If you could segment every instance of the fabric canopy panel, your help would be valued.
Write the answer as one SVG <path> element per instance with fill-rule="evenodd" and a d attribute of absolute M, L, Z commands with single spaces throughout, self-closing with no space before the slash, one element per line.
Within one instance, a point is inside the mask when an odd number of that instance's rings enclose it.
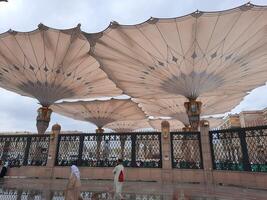
<path fill-rule="evenodd" d="M 88 98 L 104 96 L 116 96 L 121 94 L 121 90 L 117 88 L 113 82 L 107 78 L 107 75 L 100 68 L 100 66 L 96 59 L 89 55 L 90 47 L 89 43 L 80 30 L 79 26 L 75 28 L 66 30 L 58 30 L 50 28 L 40 24 L 38 29 L 31 32 L 23 32 L 9 31 L 0 35 L 0 86 L 6 89 L 17 93 L 23 95 L 35 98 L 44 106 L 49 106 L 56 101 L 65 98 Z"/>
<path fill-rule="evenodd" d="M 178 120 L 172 119 L 162 120 L 164 119 L 151 119 L 150 121 L 149 119 L 149 124 L 156 130 L 161 132 L 161 125 L 162 121 L 168 121 L 170 125 L 170 131 L 181 131 L 181 130 L 184 126 L 185 125 Z"/>
<path fill-rule="evenodd" d="M 101 63 L 101 67 L 116 84 L 120 88 L 127 94 L 136 98 L 158 98 L 177 97 L 177 95 L 181 95 L 190 99 L 195 99 L 199 97 L 227 95 L 242 93 L 242 94 L 266 83 L 267 63 L 267 7 L 253 5 L 249 3 L 234 9 L 218 12 L 197 12 L 181 17 L 165 19 L 152 18 L 143 23 L 135 25 L 121 25 L 115 22 L 102 32 L 97 34 L 87 34 L 87 38 L 94 47 L 91 52 Z"/>
<path fill-rule="evenodd" d="M 140 129 L 151 128 L 151 126 L 148 122 L 148 120 L 130 120 L 126 121 L 119 121 L 110 123 L 104 126 L 104 128 L 108 128 L 113 130 L 113 131 L 121 133 L 126 132 L 131 132 Z"/>
<path fill-rule="evenodd" d="M 133 99 L 133 101 L 137 102 L 143 110 L 148 116 L 157 117 L 155 118 L 162 117 L 168 117 L 173 118 L 180 121 L 181 122 L 186 125 L 189 125 L 189 122 L 187 114 L 185 113 L 184 102 L 185 97 L 179 97 L 181 98 L 169 99 Z"/>
<path fill-rule="evenodd" d="M 116 99 L 107 100 L 103 101 L 102 100 L 88 101 L 67 102 L 57 103 L 52 105 L 51 107 L 53 111 L 62 115 L 75 119 L 94 123 L 98 128 L 103 128 L 106 124 L 117 121 L 134 120 L 140 120 L 145 119 L 145 115 L 143 111 L 139 108 L 137 104 L 133 102 L 129 99 L 123 100 Z"/>
<path fill-rule="evenodd" d="M 186 98 L 181 96 L 176 98 L 162 99 L 132 99 L 139 104 L 147 115 L 155 117 L 168 117 L 176 119 L 180 121 L 185 125 L 189 125 L 189 122 L 184 105 Z M 215 96 L 205 97 L 200 97 L 199 100 L 203 103 L 202 108 L 202 116 L 205 115 L 221 114 L 229 111 L 239 104 L 243 98 L 244 94 L 241 93 L 236 95 L 223 95 L 219 98 Z"/>
<path fill-rule="evenodd" d="M 204 104 L 202 106 L 202 110 L 201 114 L 202 116 L 206 115 L 223 114 L 230 111 L 238 105 L 243 99 L 243 97 L 247 94 L 239 92 L 241 93 L 239 93 L 231 95 L 222 95 L 218 97 L 219 96 L 200 97 L 199 100 L 200 101 Z"/>

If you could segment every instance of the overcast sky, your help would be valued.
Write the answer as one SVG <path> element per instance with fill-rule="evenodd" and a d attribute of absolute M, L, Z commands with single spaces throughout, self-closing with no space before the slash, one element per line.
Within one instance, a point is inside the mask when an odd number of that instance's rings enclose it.
<path fill-rule="evenodd" d="M 36 28 L 39 23 L 43 23 L 48 26 L 56 28 L 69 28 L 81 23 L 83 31 L 92 32 L 97 32 L 103 30 L 109 25 L 110 21 L 116 21 L 122 24 L 133 24 L 142 22 L 150 17 L 174 17 L 184 15 L 192 12 L 196 10 L 209 11 L 223 10 L 239 6 L 248 2 L 241 0 L 149 0 L 9 0 L 9 3 L 0 2 L 0 33 L 4 32 L 10 29 L 21 31 L 30 31 Z M 39 106 L 36 100 L 18 95 L 0 88 L 0 131 L 31 131 L 36 132 L 36 120 L 37 110 Z M 243 110 L 261 109 L 267 106 L 267 87 L 263 86 L 252 91 L 232 112 L 237 113 Z M 63 130 L 79 130 L 87 132 L 91 132 L 95 130 L 95 126 L 89 123 L 82 122 L 63 117 L 53 113 L 49 129 L 55 123 L 61 124 Z M 260 5 L 267 5 L 267 0 L 256 0 L 250 2 Z"/>

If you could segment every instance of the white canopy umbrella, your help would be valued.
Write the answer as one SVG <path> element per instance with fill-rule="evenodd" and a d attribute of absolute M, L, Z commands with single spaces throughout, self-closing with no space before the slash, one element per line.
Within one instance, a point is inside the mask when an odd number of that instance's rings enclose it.
<path fill-rule="evenodd" d="M 39 133 L 44 133 L 49 124 L 51 112 L 49 106 L 58 100 L 69 98 L 90 98 L 104 96 L 116 96 L 121 94 L 121 90 L 115 87 L 115 85 L 100 68 L 100 66 L 96 59 L 89 55 L 90 45 L 80 30 L 80 26 L 66 30 L 59 30 L 50 28 L 40 24 L 37 30 L 29 32 L 17 32 L 11 30 L 0 35 L 0 86 L 6 89 L 28 97 L 36 98 L 42 106 L 38 111 L 37 126 Z"/>
<path fill-rule="evenodd" d="M 123 133 L 132 132 L 139 129 L 151 128 L 151 125 L 149 124 L 147 119 L 143 119 L 145 120 L 135 120 L 119 121 L 113 122 L 108 124 L 104 126 L 104 128 L 108 128 L 113 130 L 114 131 L 119 133 Z"/>
<path fill-rule="evenodd" d="M 201 102 L 197 101 L 199 97 L 208 97 L 212 96 L 218 99 L 223 95 L 243 94 L 265 83 L 267 70 L 267 6 L 258 6 L 248 3 L 248 4 L 229 10 L 217 12 L 205 12 L 197 11 L 191 14 L 181 17 L 165 19 L 152 18 L 140 24 L 134 25 L 121 25 L 114 22 L 105 30 L 97 34 L 87 34 L 87 38 L 94 47 L 90 53 L 101 62 L 101 67 L 116 84 L 127 94 L 135 98 L 163 98 L 176 97 L 180 95 L 186 97 L 189 101 L 185 106 L 190 119 L 194 126 L 198 124 L 201 106 Z"/>
<path fill-rule="evenodd" d="M 73 118 L 73 119 L 85 121 L 94 123 L 98 127 L 97 132 L 103 132 L 103 127 L 108 124 L 114 122 L 118 121 L 133 120 L 140 120 L 145 119 L 145 115 L 143 111 L 139 108 L 137 104 L 129 99 L 113 99 L 109 100 L 104 100 L 86 101 L 68 102 L 56 103 L 50 107 L 54 110 L 53 111 L 62 115 Z"/>
<path fill-rule="evenodd" d="M 181 122 L 185 125 L 189 125 L 189 121 L 183 105 L 185 98 L 181 96 L 180 98 L 170 99 L 133 99 L 133 101 L 137 102 L 146 114 L 146 115 L 151 116 L 157 118 L 162 117 L 166 117 L 173 118 L 180 121 Z"/>
<path fill-rule="evenodd" d="M 184 106 L 184 102 L 186 101 L 185 97 L 181 96 L 177 98 L 161 99 L 132 99 L 139 104 L 147 115 L 155 117 L 169 117 L 181 121 L 185 127 L 189 127 L 189 120 Z M 239 94 L 237 95 L 224 95 L 219 98 L 215 96 L 205 97 L 200 97 L 199 99 L 202 103 L 202 107 L 201 114 L 202 116 L 207 115 L 221 114 L 229 111 L 239 104 L 242 99 L 243 94 Z"/>

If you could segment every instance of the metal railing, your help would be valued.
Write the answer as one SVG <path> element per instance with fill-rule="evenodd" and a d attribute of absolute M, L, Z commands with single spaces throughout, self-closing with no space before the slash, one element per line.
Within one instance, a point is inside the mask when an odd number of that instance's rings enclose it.
<path fill-rule="evenodd" d="M 124 166 L 129 167 L 161 168 L 162 164 L 161 155 L 161 133 L 155 132 L 140 133 L 119 133 L 97 134 L 63 134 L 59 136 L 57 147 L 56 161 L 55 166 L 69 166 L 73 164 L 86 167 L 114 167 L 118 158 L 122 158 L 124 161 Z"/>
<path fill-rule="evenodd" d="M 173 168 L 186 169 L 203 169 L 202 157 L 201 148 L 200 132 L 172 132 L 170 133 L 171 137 L 171 146 L 172 166 Z"/>
<path fill-rule="evenodd" d="M 48 154 L 50 137 L 49 135 L 6 135 L 4 136 L 0 136 L 0 155 L 1 161 L 8 161 L 10 167 L 29 166 L 46 166 Z"/>
<path fill-rule="evenodd" d="M 223 130 L 210 131 L 210 138 L 213 167 L 216 170 L 227 170 L 242 171 L 263 172 L 267 172 L 267 126 L 258 126 L 260 127 L 239 128 L 235 128 L 231 129 Z"/>

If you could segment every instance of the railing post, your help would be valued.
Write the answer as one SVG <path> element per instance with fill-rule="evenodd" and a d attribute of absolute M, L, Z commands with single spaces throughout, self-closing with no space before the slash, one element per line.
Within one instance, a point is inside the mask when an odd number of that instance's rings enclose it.
<path fill-rule="evenodd" d="M 26 166 L 28 165 L 28 160 L 30 148 L 32 139 L 32 136 L 28 136 L 27 139 L 26 147 L 24 152 L 24 156 L 23 165 Z"/>
<path fill-rule="evenodd" d="M 48 158 L 46 167 L 51 168 L 51 179 L 54 175 L 54 167 L 56 159 L 57 154 L 56 150 L 57 151 L 58 140 L 61 128 L 62 127 L 58 124 L 56 124 L 52 126 L 52 134 L 50 136 L 50 140 L 48 154 Z"/>
<path fill-rule="evenodd" d="M 53 138 L 52 139 L 50 135 L 50 139 L 49 146 L 48 154 L 48 158 L 46 166 L 49 167 L 54 167 L 55 162 L 56 158 L 56 150 L 58 138 L 58 135 L 57 135 Z"/>
<path fill-rule="evenodd" d="M 84 142 L 84 135 L 80 135 L 79 141 L 80 143 L 79 144 L 79 148 L 78 157 L 77 166 L 81 166 L 82 164 L 82 157 Z"/>
<path fill-rule="evenodd" d="M 170 129 L 170 125 L 168 121 L 162 121 L 161 126 L 161 142 L 162 160 L 162 182 L 171 182 L 173 181 L 172 172 L 171 152 Z"/>
<path fill-rule="evenodd" d="M 136 167 L 136 133 L 132 133 L 131 136 L 131 143 L 132 147 L 131 156 L 131 167 Z"/>
<path fill-rule="evenodd" d="M 205 183 L 207 184 L 211 184 L 213 183 L 212 158 L 211 152 L 211 148 L 210 143 L 211 145 L 209 134 L 209 122 L 205 120 L 202 120 L 200 123 L 200 129 L 201 141 L 201 145 L 203 164 L 204 173 Z"/>
<path fill-rule="evenodd" d="M 249 160 L 247 145 L 246 140 L 246 133 L 244 129 L 240 129 L 242 130 L 239 132 L 238 132 L 240 140 L 241 149 L 242 153 L 242 157 L 243 159 L 242 158 L 243 167 L 244 171 L 251 171 L 251 166 Z"/>

